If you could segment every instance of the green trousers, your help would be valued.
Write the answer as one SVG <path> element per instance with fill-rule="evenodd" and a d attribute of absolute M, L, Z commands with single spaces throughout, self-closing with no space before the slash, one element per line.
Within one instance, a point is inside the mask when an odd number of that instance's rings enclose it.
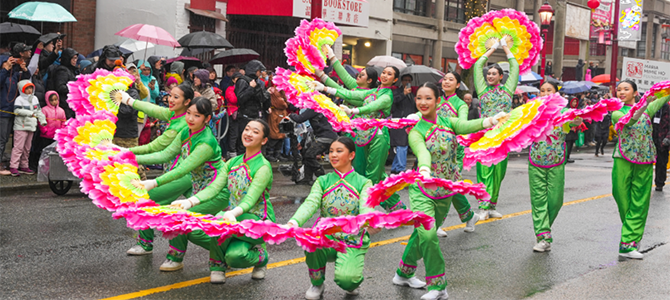
<path fill-rule="evenodd" d="M 150 200 L 151 199 L 159 205 L 168 205 L 178 198 L 179 196 L 190 197 L 192 192 L 192 185 L 190 174 L 179 179 L 159 187 L 153 189 L 148 192 Z M 145 230 L 139 230 L 137 237 L 137 244 L 143 247 L 145 250 L 150 251 L 153 249 L 154 229 L 147 229 Z"/>
<path fill-rule="evenodd" d="M 436 233 L 437 228 L 441 225 L 451 206 L 451 197 L 439 200 L 434 200 L 427 197 L 421 192 L 416 184 L 410 185 L 409 194 L 412 211 L 420 211 L 430 216 L 435 218 L 435 226 L 428 230 L 421 226 L 414 229 L 403 254 L 399 267 L 396 272 L 400 276 L 406 278 L 412 278 L 416 271 L 418 261 L 423 258 L 426 271 L 426 281 L 428 290 L 445 290 L 447 283 L 445 272 L 445 263 Z"/>
<path fill-rule="evenodd" d="M 472 212 L 470 203 L 465 196 L 460 194 L 457 194 L 452 197 L 452 203 L 454 207 L 457 211 L 459 215 L 460 220 L 465 223 L 470 220 L 474 216 L 474 212 Z M 457 149 L 457 158 L 459 165 L 459 171 L 461 171 L 463 167 L 464 147 L 460 144 Z"/>
<path fill-rule="evenodd" d="M 490 201 L 479 200 L 479 209 L 496 209 L 501 184 L 505 176 L 507 167 L 508 159 L 506 159 L 497 164 L 490 167 L 477 163 L 477 183 L 485 183 L 486 191 L 491 195 Z"/>
<path fill-rule="evenodd" d="M 550 243 L 554 241 L 551 234 L 551 227 L 559 212 L 563 204 L 564 196 L 565 170 L 565 164 L 549 168 L 543 168 L 534 166 L 530 164 L 528 166 L 528 174 L 530 190 L 533 223 L 537 241 L 545 240 Z"/>
<path fill-rule="evenodd" d="M 187 234 L 179 235 L 170 240 L 170 248 L 167 255 L 167 259 L 177 262 L 182 262 L 186 252 L 189 241 L 206 249 L 210 249 L 210 269 L 219 271 L 226 270 L 222 267 L 213 266 L 211 261 L 213 257 L 222 257 L 216 253 L 212 253 L 211 249 L 212 237 L 210 237 L 198 230 L 199 231 L 193 231 Z M 189 211 L 204 214 L 216 215 L 218 213 L 228 206 L 228 199 L 225 197 L 227 193 L 219 193 L 214 198 L 201 202 L 200 204 L 189 209 Z"/>
<path fill-rule="evenodd" d="M 348 291 L 352 291 L 359 287 L 364 279 L 363 274 L 365 253 L 369 250 L 370 240 L 369 236 L 367 232 L 363 238 L 363 242 L 360 248 L 347 248 L 347 253 L 341 253 L 331 248 L 324 248 L 318 249 L 314 252 L 309 252 L 305 251 L 306 261 L 309 271 L 309 275 L 312 285 L 319 286 L 324 283 L 326 266 L 327 262 L 335 262 L 334 280 L 337 285 L 344 290 Z"/>
<path fill-rule="evenodd" d="M 612 172 L 612 186 L 613 196 L 617 204 L 622 223 L 621 238 L 619 252 L 624 253 L 639 249 L 639 244 L 643 236 L 650 204 L 650 198 L 653 176 L 653 164 L 636 164 L 629 162 L 622 158 L 614 158 L 614 164 Z"/>
<path fill-rule="evenodd" d="M 227 239 L 219 245 L 218 237 L 212 237 L 209 244 L 210 252 L 210 269 L 214 271 L 224 271 L 227 267 L 236 268 L 246 268 L 250 267 L 263 266 L 268 265 L 269 257 L 264 239 L 252 239 L 245 236 L 240 237 L 231 237 Z M 258 216 L 246 213 L 237 218 L 238 221 L 249 219 L 254 220 L 261 220 Z M 222 216 L 224 212 L 220 212 L 218 216 Z"/>
<path fill-rule="evenodd" d="M 390 138 L 388 134 L 383 134 L 377 133 L 373 139 L 365 146 L 356 146 L 356 155 L 352 164 L 356 172 L 371 180 L 373 185 L 378 183 L 387 177 L 385 171 L 385 164 L 389 149 L 390 149 Z M 385 210 L 389 212 L 406 208 L 397 194 L 394 194 L 385 201 L 380 204 Z M 353 137 L 349 134 L 347 135 L 353 139 Z"/>

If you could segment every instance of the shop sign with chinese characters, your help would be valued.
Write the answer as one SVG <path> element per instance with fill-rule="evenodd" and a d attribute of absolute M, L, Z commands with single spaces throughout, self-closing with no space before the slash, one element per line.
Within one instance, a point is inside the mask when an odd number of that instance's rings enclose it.
<path fill-rule="evenodd" d="M 667 80 L 670 76 L 670 63 L 649 60 L 637 59 L 626 57 L 624 57 L 622 71 L 622 80 L 628 79 L 633 81 L 637 84 L 639 93 L 643 93 L 650 89 L 655 84 Z"/>
<path fill-rule="evenodd" d="M 327 21 L 333 22 L 337 24 L 367 27 L 369 19 L 369 4 L 367 1 L 353 0 L 322 0 L 322 14 L 321 18 Z M 293 0 L 293 16 L 301 18 L 311 18 L 311 0 Z"/>

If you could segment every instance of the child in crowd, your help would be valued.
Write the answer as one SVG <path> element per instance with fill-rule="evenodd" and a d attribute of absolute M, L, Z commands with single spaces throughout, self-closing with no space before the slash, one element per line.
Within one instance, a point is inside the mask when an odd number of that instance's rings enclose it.
<path fill-rule="evenodd" d="M 20 176 L 21 173 L 31 175 L 35 173 L 28 166 L 28 160 L 31 147 L 33 134 L 37 128 L 38 122 L 43 126 L 47 126 L 46 118 L 41 109 L 37 97 L 33 96 L 34 86 L 29 80 L 23 80 L 18 83 L 20 94 L 16 99 L 14 103 L 14 112 L 16 115 L 14 122 L 14 141 L 10 163 L 10 172 L 12 176 Z"/>
<path fill-rule="evenodd" d="M 64 110 L 59 105 L 59 94 L 55 91 L 47 91 L 45 96 L 46 100 L 46 106 L 42 108 L 42 112 L 45 116 L 47 123 L 45 126 L 40 126 L 40 134 L 39 145 L 36 145 L 39 153 L 47 146 L 53 143 L 56 130 L 65 127 L 66 118 Z"/>

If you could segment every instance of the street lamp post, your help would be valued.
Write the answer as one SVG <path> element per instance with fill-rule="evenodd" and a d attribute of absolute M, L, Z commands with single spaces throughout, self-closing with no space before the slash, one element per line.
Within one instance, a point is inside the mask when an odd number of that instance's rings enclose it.
<path fill-rule="evenodd" d="M 539 8 L 538 12 L 540 16 L 541 28 L 541 33 L 543 40 L 544 44 L 541 53 L 541 74 L 542 79 L 541 80 L 541 84 L 543 83 L 545 78 L 546 60 L 546 39 L 548 32 L 548 28 L 549 28 L 554 11 L 547 1 L 545 0 L 544 4 Z"/>

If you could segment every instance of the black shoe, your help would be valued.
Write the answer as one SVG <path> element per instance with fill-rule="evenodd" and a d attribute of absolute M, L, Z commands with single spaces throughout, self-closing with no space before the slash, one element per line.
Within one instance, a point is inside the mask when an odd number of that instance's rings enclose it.
<path fill-rule="evenodd" d="M 655 189 L 655 191 L 662 192 L 663 191 L 663 187 L 658 187 L 658 185 Z"/>
<path fill-rule="evenodd" d="M 290 160 L 290 158 L 285 156 L 282 154 L 281 154 L 276 157 L 280 160 L 278 161 L 285 162 L 286 162 Z"/>
<path fill-rule="evenodd" d="M 568 158 L 567 163 L 573 163 L 576 162 L 572 159 L 569 159 Z"/>
<path fill-rule="evenodd" d="M 269 156 L 265 158 L 270 162 L 279 162 L 279 158 L 278 160 L 277 158 L 273 156 Z"/>
<path fill-rule="evenodd" d="M 307 179 L 302 179 L 304 180 L 301 180 L 295 183 L 298 185 L 305 185 L 309 186 L 313 185 L 313 181 L 312 183 L 311 181 Z"/>

